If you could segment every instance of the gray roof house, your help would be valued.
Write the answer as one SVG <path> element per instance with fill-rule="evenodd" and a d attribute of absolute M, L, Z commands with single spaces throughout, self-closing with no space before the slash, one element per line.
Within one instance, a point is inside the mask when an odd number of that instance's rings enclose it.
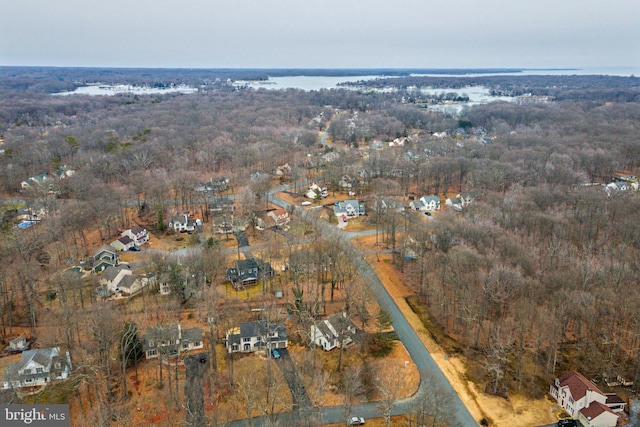
<path fill-rule="evenodd" d="M 22 351 L 26 350 L 30 346 L 28 342 L 24 336 L 20 336 L 10 341 L 9 342 L 9 350 L 12 351 Z"/>
<path fill-rule="evenodd" d="M 104 288 L 114 292 L 116 291 L 118 287 L 124 276 L 132 274 L 132 270 L 123 265 L 115 267 L 116 266 L 109 266 L 105 268 L 100 276 L 100 285 Z"/>
<path fill-rule="evenodd" d="M 360 216 L 365 215 L 365 204 L 361 203 L 356 200 L 346 200 L 341 202 L 336 202 L 334 205 L 334 214 L 337 216 L 345 215 L 348 217 L 356 217 Z"/>
<path fill-rule="evenodd" d="M 105 270 L 109 266 L 116 266 L 118 263 L 117 250 L 113 246 L 109 245 L 103 245 L 96 251 L 93 257 L 93 271 L 97 273 Z"/>
<path fill-rule="evenodd" d="M 147 329 L 146 334 L 142 339 L 146 359 L 156 358 L 160 355 L 171 358 L 179 355 L 180 353 L 204 348 L 202 330 L 199 328 L 182 329 L 179 323 Z"/>
<path fill-rule="evenodd" d="M 61 356 L 58 346 L 44 349 L 28 350 L 23 352 L 20 359 L 17 363 L 7 365 L 4 378 L 3 385 L 4 389 L 43 386 L 54 380 L 67 378 L 71 369 L 71 362 L 69 352 Z"/>
<path fill-rule="evenodd" d="M 248 259 L 235 261 L 235 267 L 226 269 L 226 279 L 237 289 L 247 286 L 258 284 L 259 279 L 267 277 L 272 277 L 275 275 L 275 271 L 269 263 L 256 258 L 252 258 Z"/>
<path fill-rule="evenodd" d="M 316 322 L 310 327 L 311 339 L 315 344 L 321 347 L 326 351 L 332 350 L 334 348 L 346 347 L 353 343 L 353 336 L 356 332 L 356 328 L 352 321 L 347 317 L 346 313 L 338 313 L 330 316 L 326 319 Z"/>
<path fill-rule="evenodd" d="M 228 331 L 226 335 L 226 346 L 228 353 L 245 352 L 254 352 L 259 350 L 285 348 L 289 345 L 285 327 L 267 323 L 266 321 L 242 322 L 239 327 L 233 328 Z"/>

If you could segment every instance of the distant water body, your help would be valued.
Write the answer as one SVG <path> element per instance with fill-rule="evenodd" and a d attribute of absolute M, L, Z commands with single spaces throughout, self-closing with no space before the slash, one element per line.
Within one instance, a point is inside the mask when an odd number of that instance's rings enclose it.
<path fill-rule="evenodd" d="M 258 89 L 262 88 L 273 90 L 299 89 L 307 91 L 339 88 L 340 83 L 355 83 L 359 81 L 374 80 L 380 78 L 393 78 L 398 76 L 374 75 L 367 75 L 355 76 L 291 76 L 271 77 L 267 80 L 253 81 L 237 81 L 233 83 L 237 86 L 243 86 Z M 469 77 L 511 75 L 605 75 L 629 77 L 633 75 L 640 76 L 640 67 L 609 67 L 605 68 L 548 69 L 515 69 L 511 72 L 494 72 L 480 73 L 475 70 L 465 73 L 463 69 L 455 74 L 436 73 L 432 74 L 410 74 L 414 76 L 437 77 Z"/>
<path fill-rule="evenodd" d="M 295 89 L 307 91 L 315 91 L 340 88 L 357 88 L 357 82 L 377 79 L 398 77 L 398 75 L 378 75 L 366 74 L 368 70 L 362 70 L 362 75 L 329 76 L 325 75 L 298 75 L 270 77 L 266 80 L 238 80 L 233 82 L 234 86 L 258 89 L 280 90 Z M 437 77 L 467 77 L 509 75 L 584 75 L 640 76 L 640 67 L 608 67 L 610 68 L 556 69 L 520 69 L 480 72 L 476 69 L 467 72 L 463 69 L 455 70 L 455 74 L 440 73 L 428 74 L 408 74 L 414 76 Z M 175 92 L 186 93 L 198 92 L 196 88 L 184 85 L 164 88 L 133 86 L 122 84 L 105 86 L 95 85 L 80 87 L 73 91 L 69 92 L 56 93 L 55 95 L 98 95 L 109 96 L 126 93 L 131 94 L 159 94 Z M 394 90 L 390 88 L 382 91 Z"/>

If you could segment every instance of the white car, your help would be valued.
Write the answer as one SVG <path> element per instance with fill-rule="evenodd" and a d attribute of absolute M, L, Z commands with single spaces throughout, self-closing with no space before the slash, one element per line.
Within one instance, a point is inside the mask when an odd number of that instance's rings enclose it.
<path fill-rule="evenodd" d="M 312 205 L 312 202 L 308 201 L 305 201 L 301 203 L 301 206 L 308 206 Z"/>
<path fill-rule="evenodd" d="M 365 423 L 365 422 L 364 418 L 360 417 L 351 417 L 349 420 L 348 424 L 349 426 L 364 425 Z"/>

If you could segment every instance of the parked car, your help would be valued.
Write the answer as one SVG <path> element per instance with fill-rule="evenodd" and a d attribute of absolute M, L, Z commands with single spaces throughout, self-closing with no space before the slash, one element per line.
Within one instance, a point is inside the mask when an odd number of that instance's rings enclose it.
<path fill-rule="evenodd" d="M 136 246 L 132 246 L 134 247 L 129 248 L 129 251 L 139 252 L 141 250 L 140 247 Z"/>
<path fill-rule="evenodd" d="M 559 420 L 557 424 L 561 427 L 578 427 L 577 421 L 572 419 L 561 419 L 563 420 Z"/>
<path fill-rule="evenodd" d="M 271 352 L 274 359 L 279 359 L 281 356 L 277 349 L 272 349 Z"/>
<path fill-rule="evenodd" d="M 355 417 L 355 416 L 350 418 L 348 424 L 349 426 L 364 425 L 365 423 L 365 422 L 364 418 L 360 417 Z"/>

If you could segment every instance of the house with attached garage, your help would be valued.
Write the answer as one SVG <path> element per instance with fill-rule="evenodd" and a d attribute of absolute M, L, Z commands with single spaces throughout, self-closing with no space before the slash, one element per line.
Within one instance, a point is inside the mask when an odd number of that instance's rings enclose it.
<path fill-rule="evenodd" d="M 176 216 L 170 219 L 167 224 L 167 228 L 176 232 L 185 233 L 185 232 L 190 233 L 200 229 L 202 225 L 200 219 L 190 219 L 188 213 L 184 213 L 183 215 Z"/>
<path fill-rule="evenodd" d="M 105 289 L 112 292 L 116 292 L 119 288 L 120 283 L 124 277 L 128 275 L 132 275 L 132 271 L 124 265 L 118 266 L 109 266 L 104 270 L 100 276 L 100 285 Z"/>
<path fill-rule="evenodd" d="M 625 402 L 614 394 L 605 394 L 592 382 L 579 373 L 572 370 L 557 378 L 550 387 L 550 393 L 558 403 L 573 419 L 578 420 L 584 427 L 612 427 L 616 426 L 619 418 L 617 414 L 624 411 Z"/>
<path fill-rule="evenodd" d="M 350 217 L 352 218 L 362 216 L 366 213 L 364 204 L 359 202 L 356 200 L 346 200 L 341 202 L 335 202 L 334 207 L 334 213 L 337 217 L 341 217 L 344 215 L 349 218 Z"/>
<path fill-rule="evenodd" d="M 119 251 L 127 251 L 137 245 L 133 239 L 132 239 L 127 235 L 123 235 L 111 243 L 112 247 Z"/>
<path fill-rule="evenodd" d="M 419 199 L 410 201 L 410 205 L 411 209 L 419 211 L 435 211 L 440 209 L 440 200 L 438 196 L 423 196 Z"/>
<path fill-rule="evenodd" d="M 172 324 L 148 329 L 142 340 L 146 359 L 162 357 L 170 358 L 178 356 L 180 353 L 204 348 L 202 330 L 198 328 L 182 329 L 180 324 Z"/>
<path fill-rule="evenodd" d="M 58 347 L 52 347 L 43 349 L 29 350 L 22 352 L 19 362 L 7 365 L 4 378 L 3 385 L 4 389 L 16 389 L 30 387 L 44 386 L 54 380 L 63 379 L 67 378 L 71 369 L 71 361 L 69 353 L 61 355 Z"/>
<path fill-rule="evenodd" d="M 352 321 L 348 318 L 346 313 L 338 313 L 330 316 L 326 319 L 318 321 L 311 325 L 310 330 L 310 335 L 312 342 L 321 347 L 326 351 L 331 350 L 335 348 L 346 347 L 353 343 L 353 338 L 356 332 L 356 328 Z"/>
<path fill-rule="evenodd" d="M 243 353 L 253 352 L 266 349 L 280 349 L 288 347 L 288 340 L 285 326 L 280 326 L 263 321 L 256 321 L 254 322 L 248 322 L 240 323 L 240 326 L 228 330 L 226 336 L 226 346 L 228 353 L 244 352 Z"/>
<path fill-rule="evenodd" d="M 282 228 L 286 227 L 289 223 L 291 219 L 289 214 L 285 209 L 277 208 L 266 213 L 262 218 L 258 218 L 258 223 L 256 227 L 261 230 L 278 227 Z"/>
<path fill-rule="evenodd" d="M 123 232 L 122 232 L 121 236 L 127 236 L 133 241 L 134 241 L 136 246 L 139 246 L 149 241 L 149 236 L 145 228 L 137 225 Z"/>

